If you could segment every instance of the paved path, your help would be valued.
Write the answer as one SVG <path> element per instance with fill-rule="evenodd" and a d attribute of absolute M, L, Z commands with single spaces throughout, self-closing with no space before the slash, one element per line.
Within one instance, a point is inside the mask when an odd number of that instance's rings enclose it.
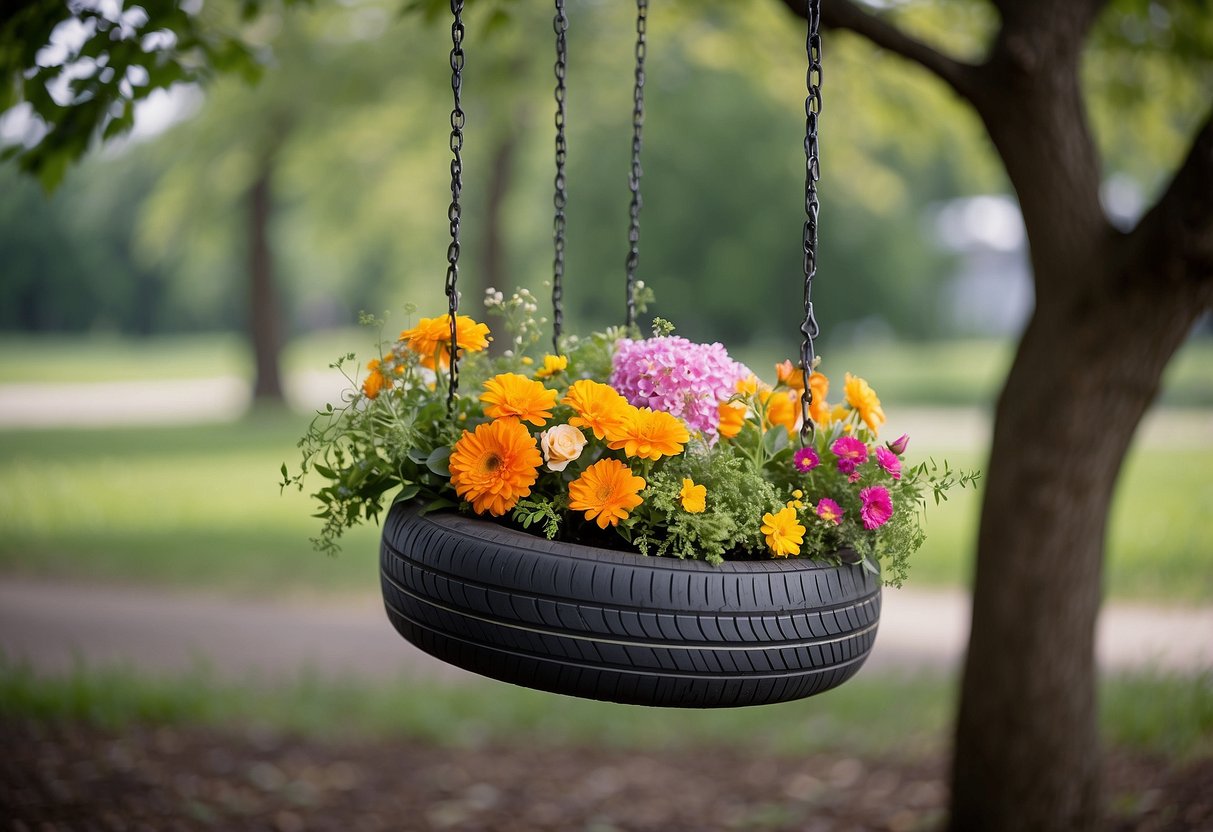
<path fill-rule="evenodd" d="M 477 678 L 421 653 L 395 634 L 385 618 L 379 596 L 370 595 L 335 599 L 249 599 L 136 588 L 72 585 L 0 577 L 0 651 L 45 673 L 60 673 L 81 662 L 89 666 L 125 666 L 155 675 L 178 673 L 204 665 L 221 678 L 272 680 L 293 678 L 305 670 L 327 678 L 380 680 L 404 677 L 457 683 Z M 1142 668 L 1187 672 L 1213 669 L 1213 608 L 1178 610 L 1116 604 L 1105 609 L 1099 628 L 1098 655 L 1102 671 Z M 867 669 L 889 672 L 948 671 L 958 668 L 968 631 L 968 599 L 961 592 L 903 590 L 886 592 L 880 632 Z"/>

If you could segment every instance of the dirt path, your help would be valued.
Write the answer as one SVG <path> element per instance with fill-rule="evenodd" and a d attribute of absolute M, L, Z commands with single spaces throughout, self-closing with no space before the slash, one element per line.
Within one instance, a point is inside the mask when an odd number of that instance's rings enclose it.
<path fill-rule="evenodd" d="M 421 653 L 395 634 L 386 620 L 379 596 L 370 595 L 330 599 L 267 599 L 181 593 L 170 590 L 62 584 L 0 577 L 0 651 L 43 672 L 60 673 L 82 661 L 88 665 L 124 665 L 151 674 L 177 673 L 203 665 L 224 678 L 290 679 L 307 669 L 323 676 L 374 680 L 412 676 L 453 682 L 476 678 Z M 1142 668 L 1187 672 L 1213 668 L 1213 608 L 1179 610 L 1116 604 L 1105 608 L 1098 635 L 1099 666 L 1106 672 Z M 866 669 L 896 672 L 923 670 L 946 671 L 957 668 L 967 637 L 968 600 L 961 592 L 904 590 L 885 592 L 880 633 Z"/>

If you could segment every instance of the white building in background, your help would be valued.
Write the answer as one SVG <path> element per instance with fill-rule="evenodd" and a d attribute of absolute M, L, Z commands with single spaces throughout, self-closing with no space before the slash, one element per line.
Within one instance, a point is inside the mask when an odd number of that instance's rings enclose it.
<path fill-rule="evenodd" d="M 1033 306 L 1034 294 L 1028 255 L 1026 234 L 1017 201 L 1009 195 L 983 195 L 952 200 L 939 206 L 933 217 L 935 239 L 942 248 L 957 255 L 957 269 L 945 285 L 940 303 L 952 332 L 967 336 L 1000 337 L 1016 335 L 1021 331 Z M 1128 177 L 1114 176 L 1105 183 L 1100 196 L 1112 224 L 1123 231 L 1136 225 L 1145 204 L 1140 185 Z"/>

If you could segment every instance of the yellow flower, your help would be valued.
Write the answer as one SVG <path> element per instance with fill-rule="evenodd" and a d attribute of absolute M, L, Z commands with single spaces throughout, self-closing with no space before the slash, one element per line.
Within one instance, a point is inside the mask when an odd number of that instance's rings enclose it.
<path fill-rule="evenodd" d="M 738 402 L 724 402 L 719 405 L 718 409 L 719 419 L 718 432 L 721 437 L 729 439 L 738 435 L 743 427 L 747 411 L 745 405 Z"/>
<path fill-rule="evenodd" d="M 536 480 L 542 459 L 535 440 L 524 425 L 515 419 L 509 418 L 481 424 L 473 432 L 465 431 L 453 447 L 449 462 L 452 484 L 460 497 L 472 503 L 473 508 L 479 515 L 486 512 L 499 517 L 514 507 L 521 498 L 529 495 Z"/>
<path fill-rule="evenodd" d="M 791 437 L 795 433 L 801 414 L 799 397 L 794 390 L 780 391 L 761 390 L 758 395 L 765 407 L 764 431 L 773 426 L 783 426 Z"/>
<path fill-rule="evenodd" d="M 370 372 L 363 382 L 362 387 L 363 394 L 369 399 L 375 399 L 384 387 L 390 386 L 390 382 L 383 374 L 381 370 L 381 363 L 379 359 L 372 359 L 367 363 L 366 367 Z"/>
<path fill-rule="evenodd" d="M 564 470 L 570 462 L 578 458 L 585 446 L 587 441 L 581 430 L 568 424 L 560 424 L 540 433 L 540 444 L 548 469 L 557 472 Z"/>
<path fill-rule="evenodd" d="M 607 457 L 588 467 L 569 487 L 570 509 L 585 512 L 586 520 L 594 520 L 600 528 L 617 525 L 619 521 L 626 518 L 631 510 L 643 502 L 638 493 L 645 488 L 647 482 L 641 477 L 633 475 L 632 470 L 618 460 Z"/>
<path fill-rule="evenodd" d="M 701 513 L 705 510 L 706 492 L 706 486 L 695 484 L 691 478 L 683 478 L 680 495 L 682 507 L 689 513 Z"/>
<path fill-rule="evenodd" d="M 878 432 L 879 428 L 886 420 L 880 401 L 875 392 L 865 380 L 847 373 L 844 386 L 846 401 L 859 415 L 874 435 Z"/>
<path fill-rule="evenodd" d="M 764 514 L 761 530 L 766 537 L 767 544 L 776 558 L 799 554 L 805 531 L 805 527 L 798 522 L 795 509 L 788 506 L 773 514 L 769 513 Z"/>
<path fill-rule="evenodd" d="M 416 327 L 402 331 L 399 338 L 412 350 L 421 356 L 420 363 L 425 367 L 435 370 L 435 357 L 443 368 L 449 364 L 450 325 L 449 315 L 432 318 L 421 318 Z M 489 343 L 489 327 L 485 324 L 475 322 L 470 316 L 460 316 L 456 317 L 456 335 L 458 349 L 473 352 L 483 350 Z"/>
<path fill-rule="evenodd" d="M 607 434 L 608 447 L 614 450 L 622 449 L 627 457 L 657 460 L 664 456 L 672 456 L 681 453 L 690 436 L 685 424 L 676 417 L 664 411 L 655 411 L 649 408 L 631 408 L 619 428 Z"/>
<path fill-rule="evenodd" d="M 481 395 L 485 415 L 491 418 L 516 417 L 541 427 L 552 415 L 551 409 L 555 406 L 557 392 L 544 387 L 541 383 L 514 373 L 502 373 L 484 383 L 486 392 Z"/>
<path fill-rule="evenodd" d="M 758 380 L 756 376 L 751 375 L 746 378 L 738 380 L 735 386 L 736 392 L 743 395 L 754 395 L 758 389 Z"/>
<path fill-rule="evenodd" d="M 795 365 L 789 360 L 785 360 L 775 366 L 778 383 L 785 385 L 798 391 L 803 391 L 804 387 L 803 373 L 799 365 Z"/>
<path fill-rule="evenodd" d="M 549 354 L 544 356 L 544 362 L 542 367 L 536 370 L 534 374 L 536 378 L 547 378 L 564 371 L 568 365 L 568 357 L 561 355 L 553 355 Z"/>
<path fill-rule="evenodd" d="M 520 362 L 525 366 L 530 366 L 534 364 L 534 360 L 528 356 L 524 356 L 520 358 Z"/>
<path fill-rule="evenodd" d="M 598 440 L 604 439 L 608 433 L 619 428 L 628 412 L 632 407 L 622 395 L 608 385 L 588 379 L 575 381 L 570 387 L 562 403 L 570 405 L 578 414 L 569 420 L 569 424 L 578 427 L 590 428 Z"/>

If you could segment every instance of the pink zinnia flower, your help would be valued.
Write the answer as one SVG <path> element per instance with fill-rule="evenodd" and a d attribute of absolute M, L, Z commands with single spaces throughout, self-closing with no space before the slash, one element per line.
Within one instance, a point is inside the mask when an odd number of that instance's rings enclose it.
<path fill-rule="evenodd" d="M 891 442 L 886 443 L 889 449 L 895 454 L 900 455 L 904 453 L 908 445 L 909 438 L 908 434 L 903 434 Z"/>
<path fill-rule="evenodd" d="M 733 396 L 737 382 L 751 375 L 750 369 L 731 359 L 722 344 L 697 344 L 676 335 L 638 340 L 623 339 L 617 342 L 609 384 L 635 406 L 664 411 L 683 420 L 691 430 L 701 432 L 710 443 L 716 441 L 720 423 L 719 405 Z"/>
<path fill-rule="evenodd" d="M 812 447 L 803 447 L 796 451 L 793 458 L 793 462 L 796 469 L 802 473 L 806 473 L 814 469 L 820 464 L 820 457 Z"/>
<path fill-rule="evenodd" d="M 816 509 L 817 515 L 828 522 L 832 522 L 837 526 L 840 522 L 844 513 L 840 506 L 833 500 L 826 498 L 819 499 Z"/>
<path fill-rule="evenodd" d="M 841 473 L 850 474 L 861 464 L 868 460 L 868 447 L 861 441 L 851 436 L 842 436 L 831 445 L 831 450 L 838 459 L 838 468 Z"/>
<path fill-rule="evenodd" d="M 893 514 L 893 507 L 888 490 L 881 485 L 863 489 L 858 493 L 862 502 L 861 511 L 861 516 L 865 529 L 875 529 L 885 524 Z"/>
<path fill-rule="evenodd" d="M 876 460 L 880 467 L 890 474 L 894 480 L 899 480 L 901 476 L 901 462 L 896 453 L 883 447 L 878 447 L 875 451 Z"/>

